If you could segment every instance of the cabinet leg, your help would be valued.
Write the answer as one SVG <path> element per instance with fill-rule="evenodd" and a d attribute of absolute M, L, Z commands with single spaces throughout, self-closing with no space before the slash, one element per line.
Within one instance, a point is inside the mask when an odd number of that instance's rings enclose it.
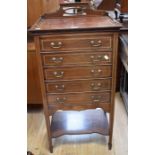
<path fill-rule="evenodd" d="M 49 149 L 51 153 L 53 153 L 53 149 L 52 140 L 53 139 L 49 138 Z"/>
<path fill-rule="evenodd" d="M 53 149 L 52 140 L 52 133 L 50 129 L 50 120 L 49 116 L 47 116 L 45 117 L 47 129 L 48 139 L 49 149 L 51 153 L 53 153 Z"/>
<path fill-rule="evenodd" d="M 49 149 L 52 154 L 53 152 L 53 146 L 51 144 Z"/>
<path fill-rule="evenodd" d="M 112 148 L 112 135 L 113 137 L 112 130 L 109 136 L 108 147 L 109 150 L 113 149 Z"/>
<path fill-rule="evenodd" d="M 112 143 L 110 141 L 108 144 L 108 149 L 111 150 L 112 148 Z"/>

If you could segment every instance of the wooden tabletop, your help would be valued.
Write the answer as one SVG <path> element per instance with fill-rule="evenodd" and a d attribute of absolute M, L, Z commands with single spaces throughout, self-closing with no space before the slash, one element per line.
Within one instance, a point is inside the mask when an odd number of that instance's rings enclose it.
<path fill-rule="evenodd" d="M 107 16 L 79 16 L 77 17 L 55 17 L 46 19 L 42 18 L 32 26 L 30 30 L 31 32 L 36 31 L 46 31 L 67 30 L 72 30 L 79 29 L 77 30 L 84 29 L 104 29 L 106 28 L 111 29 L 109 28 L 117 29 L 121 27 L 122 25 L 118 22 L 115 20 L 114 20 Z"/>

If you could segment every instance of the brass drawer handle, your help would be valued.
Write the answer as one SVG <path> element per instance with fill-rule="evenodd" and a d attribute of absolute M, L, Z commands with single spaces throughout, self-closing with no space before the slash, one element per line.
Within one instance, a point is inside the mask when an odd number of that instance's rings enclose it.
<path fill-rule="evenodd" d="M 57 97 L 56 99 L 56 103 L 59 104 L 64 104 L 66 100 L 66 97 L 61 98 Z"/>
<path fill-rule="evenodd" d="M 100 75 L 102 71 L 101 69 L 92 69 L 91 72 L 94 77 L 95 75 L 95 77 Z"/>
<path fill-rule="evenodd" d="M 101 98 L 103 97 L 99 96 L 91 96 L 92 100 L 92 103 L 97 103 L 101 102 Z"/>
<path fill-rule="evenodd" d="M 51 47 L 52 48 L 53 48 L 57 49 L 62 47 L 62 42 L 58 41 L 60 42 L 52 42 L 50 43 Z"/>
<path fill-rule="evenodd" d="M 59 64 L 63 62 L 63 57 L 53 57 L 49 60 L 51 61 L 55 63 L 55 64 Z"/>
<path fill-rule="evenodd" d="M 90 58 L 93 64 L 94 63 L 98 63 L 102 61 L 108 61 L 109 60 L 109 56 L 107 55 L 99 55 L 97 56 L 91 55 Z"/>
<path fill-rule="evenodd" d="M 96 83 L 91 83 L 91 86 L 92 90 L 98 91 L 96 90 L 101 90 L 102 86 L 102 83 L 98 82 L 100 83 L 98 83 L 94 84 Z"/>
<path fill-rule="evenodd" d="M 100 55 L 97 56 L 91 55 L 90 58 L 92 62 L 93 63 L 97 63 L 101 61 L 102 60 L 102 56 Z"/>
<path fill-rule="evenodd" d="M 96 41 L 92 40 L 90 42 L 91 46 L 96 47 L 100 47 L 102 45 L 102 41 L 100 40 Z"/>
<path fill-rule="evenodd" d="M 59 72 L 56 71 L 54 72 L 53 73 L 56 78 L 62 78 L 64 74 L 64 72 L 62 71 L 57 71 Z"/>
<path fill-rule="evenodd" d="M 63 91 L 65 87 L 65 85 L 55 85 L 56 90 L 59 91 Z"/>

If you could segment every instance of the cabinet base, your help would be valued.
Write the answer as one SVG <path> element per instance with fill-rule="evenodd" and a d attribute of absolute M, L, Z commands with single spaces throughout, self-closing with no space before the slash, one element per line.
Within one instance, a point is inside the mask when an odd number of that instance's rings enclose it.
<path fill-rule="evenodd" d="M 55 138 L 64 135 L 70 135 L 85 134 L 98 133 L 103 135 L 107 135 L 109 134 L 109 130 L 107 116 L 105 112 L 101 109 L 99 108 L 97 109 L 92 109 L 80 111 L 59 111 L 54 114 L 51 123 L 51 129 L 52 137 L 50 138 Z"/>

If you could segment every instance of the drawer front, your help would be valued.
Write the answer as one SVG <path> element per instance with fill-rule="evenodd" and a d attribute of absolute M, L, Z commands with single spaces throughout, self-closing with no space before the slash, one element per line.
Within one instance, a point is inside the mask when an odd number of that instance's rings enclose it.
<path fill-rule="evenodd" d="M 60 66 L 81 65 L 92 65 L 97 64 L 95 65 L 111 64 L 112 62 L 112 53 L 110 52 L 101 52 L 103 53 L 97 52 L 99 53 L 78 53 L 62 54 L 46 54 L 42 55 L 43 65 L 46 66 Z"/>
<path fill-rule="evenodd" d="M 111 88 L 111 79 L 97 79 L 95 80 L 82 80 L 68 81 L 54 82 L 46 83 L 46 89 L 47 93 L 64 93 L 81 92 L 98 91 L 110 90 Z"/>
<path fill-rule="evenodd" d="M 110 92 L 104 92 L 100 93 L 86 93 L 64 94 L 51 95 L 47 95 L 47 98 L 48 104 L 52 104 L 65 105 L 78 105 L 95 104 L 106 103 L 110 103 Z"/>
<path fill-rule="evenodd" d="M 73 35 L 60 37 L 54 36 L 41 38 L 40 43 L 41 41 L 41 50 L 42 52 L 47 51 L 59 51 L 63 50 L 63 51 L 68 50 L 78 50 L 80 49 L 85 50 L 83 49 L 93 50 L 97 49 L 108 50 L 106 49 L 111 50 L 112 48 L 112 39 L 113 39 L 112 35 L 104 35 L 100 34 L 92 35 L 94 34 L 86 35 L 83 34 L 79 35 Z M 75 51 L 71 51 L 73 52 Z"/>
<path fill-rule="evenodd" d="M 50 116 L 52 112 L 53 114 L 53 111 L 62 110 L 67 110 L 65 111 L 73 110 L 77 111 L 89 109 L 93 109 L 100 108 L 104 109 L 105 112 L 110 112 L 111 110 L 110 111 L 111 107 L 111 104 L 107 103 L 100 103 L 96 104 L 83 104 L 79 105 L 71 104 L 73 105 L 69 104 L 65 105 L 61 104 L 48 104 L 48 109 L 49 107 L 48 111 Z"/>
<path fill-rule="evenodd" d="M 111 77 L 112 75 L 112 71 L 111 66 L 99 66 L 95 67 L 69 67 L 63 68 L 65 67 L 57 68 L 49 68 L 44 70 L 45 80 L 60 80 L 65 79 L 63 80 L 80 79 L 94 78 L 98 78 Z"/>

